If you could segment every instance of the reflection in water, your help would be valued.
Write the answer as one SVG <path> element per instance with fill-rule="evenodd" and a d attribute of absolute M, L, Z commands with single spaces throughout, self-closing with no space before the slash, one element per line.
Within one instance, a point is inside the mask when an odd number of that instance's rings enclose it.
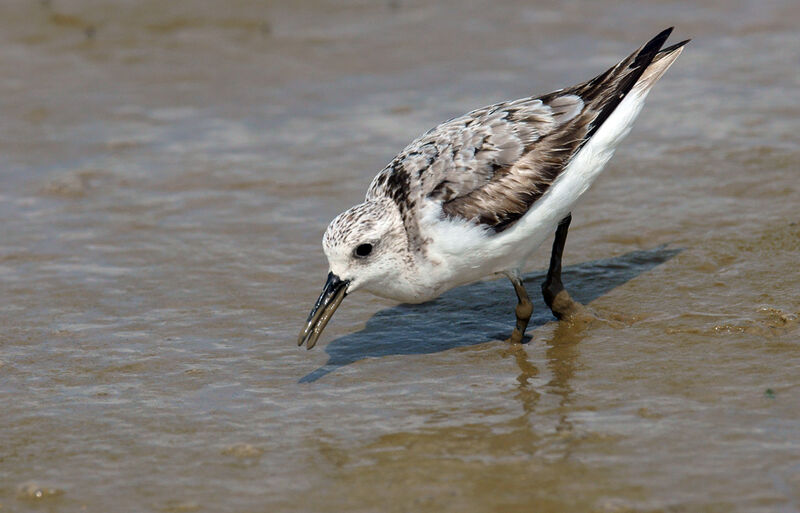
<path fill-rule="evenodd" d="M 517 376 L 518 386 L 515 398 L 520 401 L 522 408 L 522 414 L 519 418 L 519 431 L 522 436 L 530 435 L 534 435 L 534 430 L 530 422 L 530 415 L 534 413 L 536 406 L 540 399 L 541 395 L 530 381 L 539 376 L 539 370 L 535 365 L 530 362 L 529 358 L 524 346 L 520 344 L 510 345 L 502 352 L 503 356 L 513 356 L 520 370 L 520 374 Z"/>
<path fill-rule="evenodd" d="M 565 323 L 559 323 L 551 340 L 548 344 L 547 355 L 548 367 L 552 375 L 551 381 L 547 384 L 547 388 L 554 394 L 560 397 L 559 406 L 561 410 L 556 430 L 560 432 L 567 432 L 572 431 L 572 425 L 568 419 L 568 407 L 571 401 L 572 388 L 570 382 L 575 372 L 578 355 L 577 345 L 585 334 L 585 326 L 578 324 L 572 325 Z"/>
<path fill-rule="evenodd" d="M 551 338 L 545 342 L 547 348 L 546 353 L 547 367 L 552 377 L 546 384 L 543 391 L 560 398 L 558 404 L 558 423 L 554 430 L 559 433 L 568 433 L 572 431 L 572 425 L 568 418 L 569 405 L 571 401 L 572 388 L 570 382 L 575 373 L 579 354 L 577 348 L 578 344 L 584 337 L 587 332 L 587 322 L 578 322 L 566 321 L 559 322 Z M 522 413 L 517 422 L 519 436 L 536 438 L 534 427 L 531 422 L 531 418 L 543 393 L 532 383 L 541 373 L 536 366 L 530 362 L 525 346 L 521 345 L 511 345 L 502 351 L 503 356 L 513 356 L 521 374 L 517 376 L 518 386 L 515 398 L 521 403 Z"/>
<path fill-rule="evenodd" d="M 313 382 L 338 368 L 369 357 L 435 353 L 459 347 L 474 345 L 506 337 L 512 325 L 515 296 L 504 279 L 476 283 L 454 289 L 432 302 L 420 305 L 401 305 L 378 312 L 367 323 L 363 330 L 332 340 L 324 350 L 331 356 L 326 364 L 303 377 L 299 382 Z M 681 251 L 660 246 L 649 250 L 634 251 L 617 257 L 587 262 L 565 268 L 563 273 L 565 285 L 575 300 L 586 304 L 633 278 L 668 260 Z M 553 319 L 552 315 L 538 295 L 534 293 L 534 311 L 529 328 L 529 332 Z M 544 277 L 544 272 L 527 274 L 524 279 L 530 290 L 537 290 Z M 535 375 L 535 368 L 527 366 L 520 379 L 522 384 Z M 567 373 L 565 377 L 557 378 L 557 383 L 563 383 L 571 371 L 554 369 L 556 376 Z M 574 345 L 566 335 L 566 346 Z M 558 345 L 553 351 L 567 351 Z M 507 298 L 499 302 L 494 298 Z"/>

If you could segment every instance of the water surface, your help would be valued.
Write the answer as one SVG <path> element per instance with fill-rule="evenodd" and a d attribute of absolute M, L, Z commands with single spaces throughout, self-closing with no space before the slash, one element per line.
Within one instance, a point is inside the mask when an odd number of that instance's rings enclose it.
<path fill-rule="evenodd" d="M 786 512 L 800 510 L 800 272 L 800 151 L 797 144 L 800 43 L 800 7 L 792 1 L 686 2 L 413 2 L 186 2 L 59 0 L 24 2 L 5 2 L 0 22 L 0 329 L 0 511 L 219 511 Z M 514 290 L 501 280 L 461 288 L 428 305 L 409 307 L 357 294 L 348 297 L 315 350 L 297 349 L 294 339 L 327 273 L 319 239 L 332 216 L 360 201 L 372 176 L 406 143 L 438 122 L 487 104 L 570 85 L 600 72 L 670 24 L 693 42 L 653 92 L 630 137 L 576 209 L 565 255 L 567 288 L 597 314 L 593 323 L 557 323 L 538 301 L 529 343 L 513 349 L 503 342 L 513 323 Z M 536 293 L 549 252 L 545 246 L 531 263 L 526 283 Z"/>

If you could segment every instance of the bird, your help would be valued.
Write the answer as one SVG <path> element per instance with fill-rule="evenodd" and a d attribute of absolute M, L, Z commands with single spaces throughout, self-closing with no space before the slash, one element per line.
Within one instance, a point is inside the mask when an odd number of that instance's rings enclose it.
<path fill-rule="evenodd" d="M 314 347 L 327 324 L 346 296 L 358 290 L 405 303 L 429 302 L 450 289 L 489 277 L 508 276 L 517 295 L 516 322 L 508 342 L 521 344 L 534 307 L 521 279 L 521 269 L 534 251 L 555 231 L 548 272 L 541 288 L 545 302 L 558 320 L 566 317 L 577 305 L 565 290 L 561 278 L 561 260 L 571 219 L 572 206 L 595 180 L 635 121 L 651 88 L 680 55 L 689 39 L 662 49 L 673 27 L 666 29 L 610 69 L 584 83 L 545 94 L 489 105 L 442 123 L 414 140 L 373 178 L 364 201 L 336 216 L 326 229 L 321 243 L 329 264 L 327 279 L 298 337 L 298 346 Z"/>

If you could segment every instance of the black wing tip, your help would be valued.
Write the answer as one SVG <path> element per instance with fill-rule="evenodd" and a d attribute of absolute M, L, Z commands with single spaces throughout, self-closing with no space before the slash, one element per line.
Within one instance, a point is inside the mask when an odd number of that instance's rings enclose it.
<path fill-rule="evenodd" d="M 649 65 L 652 59 L 660 50 L 674 29 L 674 27 L 669 27 L 658 34 L 645 44 L 637 53 L 635 58 L 630 66 L 632 68 Z"/>
<path fill-rule="evenodd" d="M 674 30 L 675 26 L 671 26 L 661 31 L 656 37 L 657 38 L 661 37 L 663 36 L 665 40 L 671 33 Z"/>
<path fill-rule="evenodd" d="M 684 46 L 689 43 L 692 39 L 687 39 L 685 40 L 680 42 L 663 49 L 658 52 L 658 54 L 667 54 L 672 52 Z"/>
<path fill-rule="evenodd" d="M 646 46 L 656 43 L 660 48 L 663 44 L 668 38 L 674 29 L 676 27 L 672 26 L 663 30 L 647 43 Z"/>

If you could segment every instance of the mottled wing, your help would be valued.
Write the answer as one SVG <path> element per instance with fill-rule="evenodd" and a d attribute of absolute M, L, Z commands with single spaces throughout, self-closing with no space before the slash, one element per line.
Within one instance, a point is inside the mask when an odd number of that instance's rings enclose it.
<path fill-rule="evenodd" d="M 547 191 L 585 136 L 587 126 L 573 122 L 585 108 L 584 100 L 573 94 L 566 94 L 547 99 L 531 99 L 525 101 L 525 108 L 519 108 L 516 102 L 501 106 L 488 128 L 490 135 L 474 151 L 473 165 L 480 169 L 476 173 L 482 181 L 471 188 L 458 181 L 464 173 L 457 167 L 430 190 L 427 197 L 440 200 L 446 215 L 474 221 L 499 232 L 510 226 L 527 212 L 531 205 Z M 461 153 L 473 152 L 473 148 L 469 148 Z"/>
<path fill-rule="evenodd" d="M 556 175 L 548 176 L 548 170 L 524 168 L 524 158 L 541 138 L 551 133 L 558 124 L 557 118 L 577 114 L 582 104 L 579 98 L 571 97 L 561 103 L 564 107 L 557 112 L 538 99 L 529 98 L 486 107 L 439 125 L 413 142 L 376 176 L 366 197 L 390 196 L 402 210 L 412 209 L 424 198 L 441 201 L 448 215 L 456 215 L 494 226 L 501 222 L 503 214 L 499 211 L 482 212 L 478 215 L 478 206 L 469 203 L 481 200 L 482 191 L 491 192 L 485 188 L 493 183 L 497 186 L 509 185 L 507 202 L 516 203 L 509 207 L 508 211 L 524 209 L 524 200 L 515 198 L 514 191 L 540 187 Z"/>
<path fill-rule="evenodd" d="M 390 197 L 399 207 L 413 244 L 419 235 L 414 209 L 423 200 L 439 201 L 444 215 L 481 224 L 497 232 L 506 229 L 523 216 L 546 191 L 571 159 L 598 129 L 633 86 L 656 55 L 671 31 L 667 29 L 619 64 L 588 82 L 537 98 L 528 98 L 486 107 L 442 124 L 415 140 L 374 178 L 366 198 Z"/>

